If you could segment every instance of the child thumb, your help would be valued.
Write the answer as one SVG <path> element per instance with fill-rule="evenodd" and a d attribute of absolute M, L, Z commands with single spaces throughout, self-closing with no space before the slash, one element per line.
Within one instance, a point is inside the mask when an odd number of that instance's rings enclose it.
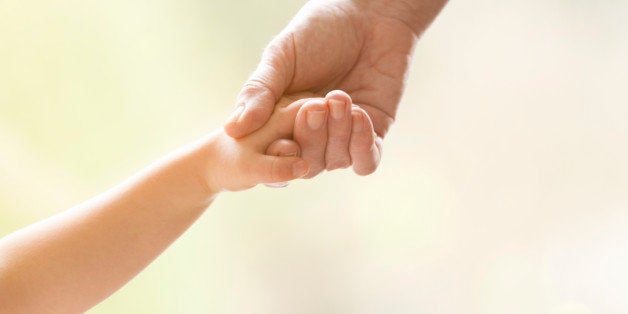
<path fill-rule="evenodd" d="M 285 157 L 262 155 L 253 168 L 254 175 L 258 183 L 273 183 L 289 181 L 302 177 L 309 172 L 309 164 L 303 159 L 299 157 Z"/>

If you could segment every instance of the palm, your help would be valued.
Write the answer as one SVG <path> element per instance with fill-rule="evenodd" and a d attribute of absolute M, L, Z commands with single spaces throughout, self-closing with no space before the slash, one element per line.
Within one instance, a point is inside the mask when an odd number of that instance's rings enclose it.
<path fill-rule="evenodd" d="M 310 10 L 305 10 L 295 19 L 286 36 L 281 36 L 285 42 L 291 42 L 292 53 L 284 54 L 285 64 L 292 65 L 292 80 L 287 89 L 288 93 L 310 91 L 322 96 L 330 90 L 339 89 L 346 91 L 351 95 L 355 103 L 367 111 L 373 121 L 376 132 L 380 137 L 384 136 L 393 120 L 404 86 L 405 75 L 416 36 L 406 25 L 395 19 L 376 14 L 357 11 L 356 7 L 350 7 L 345 4 L 335 4 L 327 6 L 318 6 Z"/>
<path fill-rule="evenodd" d="M 324 98 L 321 103 L 312 103 L 307 106 L 303 118 L 295 124 L 294 138 L 298 139 L 302 154 L 311 166 L 308 177 L 312 177 L 324 170 L 332 170 L 352 165 L 357 174 L 366 175 L 375 171 L 381 159 L 382 140 L 393 122 L 404 87 L 413 49 L 420 33 L 425 30 L 444 5 L 447 0 L 311 0 L 303 7 L 291 22 L 266 48 L 258 66 L 241 90 L 237 99 L 237 108 L 223 129 L 230 137 L 241 138 L 252 133 L 264 125 L 271 115 L 277 101 L 284 95 L 302 92 L 308 92 Z M 346 104 L 354 104 L 359 107 L 350 107 Z"/>

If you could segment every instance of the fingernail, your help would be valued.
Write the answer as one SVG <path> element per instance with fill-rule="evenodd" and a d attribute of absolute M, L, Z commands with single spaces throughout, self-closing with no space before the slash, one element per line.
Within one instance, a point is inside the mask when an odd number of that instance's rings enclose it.
<path fill-rule="evenodd" d="M 228 121 L 231 122 L 238 122 L 245 108 L 246 107 L 242 104 L 241 104 L 235 109 L 234 113 L 231 116 Z"/>
<path fill-rule="evenodd" d="M 331 116 L 335 119 L 340 119 L 344 117 L 345 111 L 345 103 L 342 101 L 335 99 L 330 99 L 329 101 L 329 105 L 331 112 Z"/>
<path fill-rule="evenodd" d="M 282 156 L 286 157 L 296 157 L 298 153 L 298 151 L 297 153 L 296 151 L 291 153 L 285 154 Z"/>
<path fill-rule="evenodd" d="M 361 132 L 364 128 L 364 122 L 362 116 L 362 114 L 358 112 L 352 112 L 352 131 L 358 133 L 356 132 Z"/>
<path fill-rule="evenodd" d="M 265 183 L 265 185 L 271 188 L 281 188 L 286 187 L 290 184 L 287 182 L 279 182 L 275 183 Z"/>
<path fill-rule="evenodd" d="M 316 110 L 312 110 L 307 112 L 307 121 L 308 125 L 311 129 L 316 130 L 318 129 L 324 124 L 325 120 L 326 111 Z"/>
<path fill-rule="evenodd" d="M 308 166 L 307 162 L 306 162 L 302 160 L 293 164 L 293 175 L 296 177 L 300 177 L 304 176 L 307 172 L 309 167 Z"/>

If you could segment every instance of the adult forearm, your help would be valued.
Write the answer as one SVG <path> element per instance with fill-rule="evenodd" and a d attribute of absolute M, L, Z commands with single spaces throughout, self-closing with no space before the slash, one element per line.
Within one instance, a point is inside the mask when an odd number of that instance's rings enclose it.
<path fill-rule="evenodd" d="M 105 193 L 76 207 L 0 239 L 0 313 L 73 313 L 82 312 L 98 303 L 125 284 L 144 268 L 177 238 L 201 215 L 213 198 L 212 193 L 205 188 L 200 175 L 206 173 L 206 143 L 202 142 L 191 146 L 165 158 Z"/>

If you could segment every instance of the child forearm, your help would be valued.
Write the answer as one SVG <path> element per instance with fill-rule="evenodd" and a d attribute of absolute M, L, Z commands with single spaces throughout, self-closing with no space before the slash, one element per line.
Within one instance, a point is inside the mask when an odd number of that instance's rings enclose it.
<path fill-rule="evenodd" d="M 209 205 L 220 190 L 243 190 L 259 184 L 289 181 L 303 176 L 310 170 L 307 162 L 296 155 L 298 151 L 288 152 L 283 156 L 267 156 L 265 151 L 274 140 L 290 138 L 298 110 L 307 99 L 293 100 L 286 98 L 277 104 L 272 116 L 265 126 L 244 138 L 233 139 L 220 130 L 199 141 L 163 158 L 114 188 L 80 205 L 0 239 L 0 313 L 70 313 L 83 312 L 101 301 L 121 287 L 150 263 L 194 222 Z"/>
<path fill-rule="evenodd" d="M 210 191 L 204 180 L 212 161 L 209 149 L 213 135 L 164 158 L 112 189 L 80 205 L 0 239 L 0 313 L 66 313 L 83 312 L 101 301 L 125 284 L 143 269 L 177 238 L 200 216 L 213 200 L 216 191 Z"/>

